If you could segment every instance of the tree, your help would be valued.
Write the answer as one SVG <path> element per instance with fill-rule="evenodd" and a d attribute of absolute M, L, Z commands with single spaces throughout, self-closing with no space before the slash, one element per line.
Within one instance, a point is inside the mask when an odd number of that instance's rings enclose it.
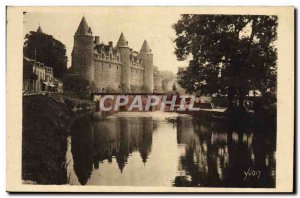
<path fill-rule="evenodd" d="M 30 58 L 35 59 L 36 57 L 37 61 L 38 61 L 43 63 L 48 66 L 53 68 L 54 77 L 57 78 L 62 79 L 64 75 L 67 70 L 67 62 L 66 49 L 65 45 L 51 36 L 41 32 L 37 32 L 31 31 L 25 36 L 25 40 L 23 48 L 23 52 L 24 56 Z"/>
<path fill-rule="evenodd" d="M 177 88 L 175 83 L 173 83 L 172 88 L 173 91 L 177 91 Z"/>
<path fill-rule="evenodd" d="M 243 104 L 243 100 L 250 89 L 257 89 L 263 94 L 271 88 L 276 87 L 277 65 L 276 66 L 277 54 L 277 50 L 274 45 L 277 35 L 277 28 L 278 22 L 276 16 L 254 15 L 192 15 L 184 14 L 173 27 L 175 29 L 177 37 L 174 41 L 176 45 L 175 52 L 178 60 L 185 60 L 190 57 L 192 58 L 186 70 L 182 72 L 179 84 L 190 93 L 204 94 L 223 93 L 227 93 L 228 97 L 228 108 L 234 108 L 233 102 L 235 97 L 239 99 L 239 104 Z"/>
<path fill-rule="evenodd" d="M 70 75 L 65 75 L 64 80 L 63 78 L 64 86 L 64 90 L 67 92 L 73 92 L 79 94 L 83 93 L 84 94 L 88 92 L 88 88 L 89 84 L 88 80 L 82 78 L 78 75 L 74 75 L 68 74 Z"/>
<path fill-rule="evenodd" d="M 171 90 L 171 86 L 172 84 L 170 83 L 174 82 L 175 78 L 175 74 L 171 71 L 161 71 L 162 85 L 163 92 L 164 91 L 166 92 Z"/>

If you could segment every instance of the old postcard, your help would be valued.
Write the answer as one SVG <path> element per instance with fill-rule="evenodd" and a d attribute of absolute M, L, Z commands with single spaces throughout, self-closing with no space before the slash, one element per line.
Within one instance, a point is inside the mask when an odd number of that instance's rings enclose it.
<path fill-rule="evenodd" d="M 14 192 L 211 192 L 293 192 L 294 158 L 294 7 L 17 7 L 9 6 L 7 13 L 7 191 Z"/>

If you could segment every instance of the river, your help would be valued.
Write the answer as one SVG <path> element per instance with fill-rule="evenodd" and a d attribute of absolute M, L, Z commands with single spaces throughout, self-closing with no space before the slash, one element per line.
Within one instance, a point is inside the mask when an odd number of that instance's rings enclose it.
<path fill-rule="evenodd" d="M 66 157 L 68 181 L 69 185 L 127 186 L 160 186 L 213 187 L 275 187 L 276 147 L 276 133 L 256 130 L 244 125 L 240 126 L 198 118 L 183 114 L 160 112 L 120 112 L 99 120 L 93 120 L 89 116 L 81 118 L 74 123 L 71 129 L 71 134 L 68 138 Z"/>

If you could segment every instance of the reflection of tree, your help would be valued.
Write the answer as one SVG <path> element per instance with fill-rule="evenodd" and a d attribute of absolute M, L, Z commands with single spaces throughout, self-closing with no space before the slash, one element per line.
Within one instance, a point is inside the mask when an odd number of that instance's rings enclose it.
<path fill-rule="evenodd" d="M 261 175 L 260 181 L 262 185 L 270 187 L 275 187 L 275 172 L 276 164 L 275 160 L 276 142 L 276 133 L 268 133 L 266 134 L 267 131 L 259 131 L 261 130 L 255 132 L 258 133 L 253 138 L 253 154 L 255 158 L 256 166 L 257 167 L 261 170 L 262 174 Z M 265 149 L 260 149 L 263 148 Z"/>
<path fill-rule="evenodd" d="M 225 124 L 206 122 L 204 126 L 200 120 L 192 122 L 192 118 L 178 117 L 177 124 L 177 136 L 178 144 L 185 144 L 185 152 L 180 159 L 180 176 L 176 177 L 174 181 L 174 186 L 196 186 L 219 187 L 275 187 L 275 158 L 274 154 L 275 146 L 274 135 L 254 132 L 245 131 L 249 126 L 238 127 Z M 248 178 L 244 182 L 244 172 L 249 168 L 261 171 L 263 176 L 259 180 L 254 177 Z M 210 127 L 206 123 L 211 123 Z M 266 167 L 266 160 L 268 163 Z"/>
<path fill-rule="evenodd" d="M 80 183 L 80 184 L 85 185 L 89 179 L 90 178 L 93 167 L 93 143 L 92 145 L 93 139 L 93 135 L 94 129 L 90 120 L 89 117 L 83 117 L 75 122 L 72 127 L 72 140 L 71 151 L 73 156 L 74 166 L 74 170 L 77 176 Z"/>
<path fill-rule="evenodd" d="M 144 118 L 142 117 L 116 117 L 118 118 L 107 119 L 100 121 L 91 122 L 88 118 L 80 119 L 73 125 L 72 148 L 72 152 L 74 160 L 74 170 L 81 184 L 86 184 L 90 176 L 94 164 L 95 169 L 99 169 L 99 162 L 106 160 L 112 164 L 114 156 L 121 172 L 123 171 L 127 162 L 129 156 L 132 152 L 139 151 L 143 162 L 145 163 L 151 151 L 153 126 L 153 121 L 151 117 Z"/>

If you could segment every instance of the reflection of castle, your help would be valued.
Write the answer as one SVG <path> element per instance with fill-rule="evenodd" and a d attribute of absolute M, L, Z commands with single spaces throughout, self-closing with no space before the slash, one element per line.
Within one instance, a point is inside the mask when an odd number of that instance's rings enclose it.
<path fill-rule="evenodd" d="M 79 75 L 93 84 L 95 91 L 102 92 L 143 92 L 141 91 L 152 93 L 154 89 L 161 90 L 162 84 L 161 75 L 157 68 L 153 64 L 153 54 L 146 40 L 144 42 L 139 52 L 135 51 L 129 47 L 128 42 L 122 32 L 116 46 L 114 46 L 111 40 L 108 45 L 101 43 L 99 36 L 93 36 L 91 28 L 87 24 L 85 17 L 83 17 L 74 36 L 74 45 L 72 53 L 72 68 L 74 73 Z"/>
<path fill-rule="evenodd" d="M 84 185 L 88 180 L 93 169 L 93 163 L 95 169 L 99 169 L 99 162 L 106 160 L 111 163 L 114 157 L 115 158 L 121 173 L 125 167 L 129 155 L 133 152 L 139 152 L 142 160 L 145 164 L 151 151 L 152 140 L 153 122 L 151 117 L 123 117 L 121 118 L 115 117 L 102 121 L 92 122 L 86 119 L 80 120 L 75 124 L 72 130 L 73 135 L 72 138 L 72 151 L 74 163 L 74 169 L 80 183 Z"/>

